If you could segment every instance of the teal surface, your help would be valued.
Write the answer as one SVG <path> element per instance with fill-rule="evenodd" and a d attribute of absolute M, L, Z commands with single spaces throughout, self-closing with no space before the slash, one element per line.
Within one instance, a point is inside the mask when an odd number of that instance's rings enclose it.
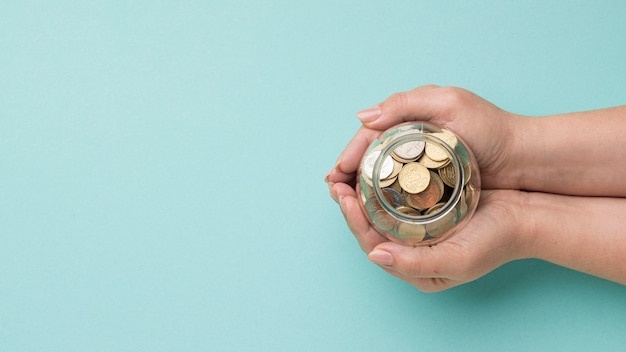
<path fill-rule="evenodd" d="M 392 93 L 430 83 L 465 87 L 504 108 L 521 114 L 540 115 L 626 104 L 626 3 L 622 1 L 396 1 L 321 1 L 302 3 L 290 1 L 9 1 L 0 2 L 0 351 L 433 351 L 622 350 L 626 344 L 626 287 L 535 260 L 513 262 L 474 282 L 438 294 L 424 294 L 368 263 L 327 192 L 323 178 L 359 125 L 353 113 L 377 103 Z"/>

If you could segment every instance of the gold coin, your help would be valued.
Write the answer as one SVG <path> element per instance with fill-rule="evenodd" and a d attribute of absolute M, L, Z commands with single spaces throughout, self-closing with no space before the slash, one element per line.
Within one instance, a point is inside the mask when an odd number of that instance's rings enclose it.
<path fill-rule="evenodd" d="M 401 170 L 404 164 L 394 159 L 392 159 L 394 165 L 391 173 L 388 178 L 393 178 L 397 176 Z"/>
<path fill-rule="evenodd" d="M 447 159 L 443 161 L 435 161 L 430 158 L 429 158 L 427 154 L 423 154 L 421 158 L 419 159 L 418 163 L 425 167 L 429 169 L 437 169 L 445 166 L 449 164 L 451 159 Z"/>
<path fill-rule="evenodd" d="M 379 210 L 374 213 L 372 221 L 378 226 L 380 230 L 385 231 L 392 229 L 395 223 L 395 221 L 393 217 L 388 213 L 384 210 Z"/>
<path fill-rule="evenodd" d="M 440 191 L 438 202 L 441 200 L 444 194 L 445 190 L 445 186 L 443 182 L 439 176 L 435 173 L 431 171 L 431 179 L 433 179 L 436 183 Z"/>
<path fill-rule="evenodd" d="M 397 211 L 403 214 L 413 216 L 420 216 L 421 214 L 419 211 L 413 208 L 406 206 L 399 206 L 401 207 L 397 207 L 396 210 Z"/>
<path fill-rule="evenodd" d="M 444 148 L 436 144 L 431 142 L 427 142 L 425 148 L 425 153 L 428 157 L 434 161 L 444 161 L 450 158 Z"/>
<path fill-rule="evenodd" d="M 370 216 L 374 216 L 373 215 L 376 211 L 381 210 L 383 209 L 381 205 L 372 195 L 371 197 L 367 197 L 364 202 L 365 209 Z"/>
<path fill-rule="evenodd" d="M 450 148 L 454 150 L 456 148 L 458 141 L 457 137 L 451 132 L 447 130 L 443 129 L 441 133 L 434 133 L 432 134 L 444 141 Z"/>
<path fill-rule="evenodd" d="M 447 185 L 454 188 L 456 184 L 456 172 L 455 168 L 453 164 L 448 164 L 448 165 L 437 170 L 443 182 Z"/>
<path fill-rule="evenodd" d="M 419 242 L 423 240 L 426 234 L 426 230 L 425 226 L 420 224 L 400 223 L 397 227 L 397 235 L 396 237 L 411 241 L 412 242 Z"/>
<path fill-rule="evenodd" d="M 401 193 L 402 191 L 402 189 L 396 177 L 396 181 L 392 184 L 389 187 Z"/>
<path fill-rule="evenodd" d="M 416 162 L 405 164 L 398 176 L 398 180 L 402 189 L 409 193 L 415 194 L 423 191 L 428 185 L 430 181 L 430 174 L 427 168 L 417 163 Z"/>
<path fill-rule="evenodd" d="M 441 202 L 436 204 L 432 207 L 426 211 L 425 215 L 430 215 L 435 213 L 442 209 L 445 205 L 446 203 Z"/>
<path fill-rule="evenodd" d="M 430 208 L 436 204 L 440 199 L 443 194 L 443 183 L 431 170 L 430 181 L 428 185 L 425 190 L 419 193 L 413 194 L 408 194 L 406 198 L 406 203 L 411 206 L 417 209 L 426 209 Z"/>
<path fill-rule="evenodd" d="M 388 187 L 394 183 L 397 179 L 399 177 L 392 177 L 394 178 L 390 178 L 383 180 L 379 181 L 379 184 L 378 184 L 380 188 L 384 188 Z"/>
<path fill-rule="evenodd" d="M 425 208 L 420 208 L 417 204 L 413 202 L 413 198 L 410 196 L 414 195 L 407 192 L 405 190 L 402 194 L 405 200 L 406 205 L 412 208 L 421 210 L 425 210 Z"/>
<path fill-rule="evenodd" d="M 438 220 L 438 221 L 426 224 L 426 230 L 429 235 L 433 237 L 437 237 L 442 235 L 455 225 L 456 217 L 454 212 L 448 212 L 448 213 Z"/>
<path fill-rule="evenodd" d="M 467 185 L 471 178 L 471 168 L 469 162 L 469 161 L 463 163 L 464 177 L 464 185 Z"/>

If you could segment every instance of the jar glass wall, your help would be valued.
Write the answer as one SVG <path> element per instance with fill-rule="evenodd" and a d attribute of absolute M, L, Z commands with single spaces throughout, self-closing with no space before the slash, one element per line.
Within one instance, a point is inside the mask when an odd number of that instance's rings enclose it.
<path fill-rule="evenodd" d="M 471 151 L 461 139 L 452 132 L 426 122 L 412 122 L 396 126 L 384 132 L 370 145 L 362 159 L 357 178 L 357 190 L 362 208 L 368 219 L 376 230 L 391 240 L 400 243 L 416 245 L 431 245 L 450 237 L 464 225 L 474 213 L 479 199 L 480 189 L 480 176 L 477 164 Z"/>

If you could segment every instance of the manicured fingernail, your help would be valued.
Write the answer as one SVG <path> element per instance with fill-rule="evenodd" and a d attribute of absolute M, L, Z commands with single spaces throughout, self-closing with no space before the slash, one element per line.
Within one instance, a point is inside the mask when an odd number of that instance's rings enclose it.
<path fill-rule="evenodd" d="M 325 177 L 324 179 L 327 184 L 331 175 L 332 174 L 338 171 L 340 171 L 339 165 L 340 165 L 342 159 L 342 155 L 340 155 L 337 160 L 334 167 L 331 169 Z"/>
<path fill-rule="evenodd" d="M 343 157 L 343 151 L 338 157 L 333 168 L 333 170 L 340 170 L 340 167 L 339 167 L 342 161 Z"/>
<path fill-rule="evenodd" d="M 379 105 L 373 107 L 357 112 L 356 115 L 361 121 L 366 123 L 371 122 L 377 119 L 381 114 L 382 111 Z"/>
<path fill-rule="evenodd" d="M 376 249 L 375 249 L 368 254 L 368 260 L 369 260 L 377 264 L 389 266 L 392 265 L 393 261 L 393 256 L 388 252 L 382 250 Z"/>
<path fill-rule="evenodd" d="M 329 177 L 333 171 L 332 169 L 331 171 L 329 171 L 327 175 L 324 178 L 324 182 L 328 184 L 329 182 Z"/>

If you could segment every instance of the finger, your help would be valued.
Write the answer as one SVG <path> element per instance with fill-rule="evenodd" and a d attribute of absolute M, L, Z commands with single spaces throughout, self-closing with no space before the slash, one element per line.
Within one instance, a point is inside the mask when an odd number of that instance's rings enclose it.
<path fill-rule="evenodd" d="M 364 214 L 360 206 L 356 197 L 352 196 L 339 196 L 339 202 L 342 212 L 351 231 L 353 233 L 359 244 L 365 253 L 369 253 L 377 245 L 387 240 L 386 238 L 373 229 Z"/>
<path fill-rule="evenodd" d="M 329 173 L 326 178 L 327 181 L 335 183 L 340 182 L 346 183 L 352 179 L 353 179 L 362 158 L 367 148 L 380 133 L 380 131 L 372 130 L 361 126 L 339 157 L 334 168 Z"/>
<path fill-rule="evenodd" d="M 339 204 L 339 198 L 344 197 L 352 197 L 357 198 L 357 195 L 355 189 L 349 185 L 345 183 L 339 183 L 333 184 L 329 184 L 329 189 L 331 197 Z"/>
<path fill-rule="evenodd" d="M 439 292 L 459 285 L 463 283 L 462 281 L 457 281 L 446 278 L 410 278 L 406 277 L 400 273 L 392 270 L 389 270 L 383 267 L 384 270 L 391 275 L 409 283 L 414 286 L 418 289 L 423 292 L 429 293 L 434 292 Z"/>
<path fill-rule="evenodd" d="M 449 278 L 454 277 L 463 270 L 461 269 L 464 256 L 464 250 L 461 246 L 445 243 L 430 247 L 426 246 L 414 247 L 391 242 L 387 242 L 379 245 L 368 255 L 369 259 L 382 265 L 387 269 L 395 272 L 406 279 L 418 279 Z M 383 253 L 387 253 L 392 259 L 382 263 L 378 262 L 378 258 L 385 258 Z"/>
<path fill-rule="evenodd" d="M 429 121 L 444 127 L 449 120 L 447 112 L 457 98 L 463 94 L 461 89 L 452 87 L 440 87 L 431 85 L 429 86 L 422 86 L 410 91 L 395 93 L 378 105 L 380 112 L 378 116 L 371 114 L 366 114 L 365 119 L 361 119 L 364 126 L 374 129 L 383 130 L 403 122 L 412 121 Z"/>

